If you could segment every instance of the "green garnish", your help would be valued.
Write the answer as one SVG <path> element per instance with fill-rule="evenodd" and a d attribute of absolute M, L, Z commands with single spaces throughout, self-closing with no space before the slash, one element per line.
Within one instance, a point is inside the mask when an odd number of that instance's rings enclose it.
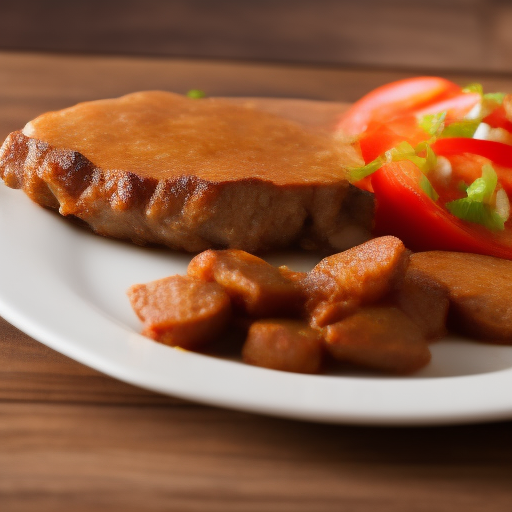
<path fill-rule="evenodd" d="M 351 181 L 355 182 L 359 181 L 372 174 L 376 171 L 385 163 L 385 159 L 383 157 L 379 157 L 371 162 L 361 167 L 349 169 Z"/>
<path fill-rule="evenodd" d="M 205 97 L 206 95 L 207 94 L 203 91 L 199 89 L 192 89 L 188 91 L 186 95 L 188 98 L 195 99 L 200 99 Z"/>
<path fill-rule="evenodd" d="M 489 93 L 483 94 L 483 100 L 485 101 L 494 103 L 498 105 L 498 106 L 502 104 L 506 94 L 501 92 L 497 92 L 495 93 Z"/>
<path fill-rule="evenodd" d="M 461 137 L 472 138 L 481 122 L 481 119 L 472 119 L 456 121 L 445 126 L 446 112 L 442 112 L 438 114 L 431 114 L 422 116 L 418 123 L 421 128 L 433 138 L 429 142 L 433 142 L 436 137 Z"/>
<path fill-rule="evenodd" d="M 472 138 L 481 122 L 481 119 L 470 119 L 468 120 L 463 120 L 454 122 L 444 127 L 444 128 L 440 134 L 440 137 L 446 138 L 447 137 L 459 137 Z"/>
<path fill-rule="evenodd" d="M 390 162 L 395 161 L 409 160 L 419 167 L 422 172 L 426 174 L 435 167 L 437 161 L 436 157 L 429 144 L 425 142 L 420 144 L 415 148 L 409 143 L 404 141 L 394 148 L 393 148 L 385 153 L 386 161 Z M 426 153 L 425 157 L 419 156 L 420 152 L 424 152 Z"/>
<path fill-rule="evenodd" d="M 444 126 L 444 121 L 446 117 L 447 113 L 446 112 L 442 112 L 437 114 L 429 114 L 422 116 L 418 123 L 421 128 L 432 137 L 436 136 L 443 130 Z"/>
<path fill-rule="evenodd" d="M 433 150 L 432 150 L 431 146 L 429 142 L 421 142 L 416 146 L 415 151 L 418 154 L 425 153 L 425 167 L 427 172 L 435 168 L 437 164 L 437 157 Z"/>
<path fill-rule="evenodd" d="M 493 168 L 489 163 L 482 166 L 482 177 L 475 180 L 466 190 L 467 195 L 469 200 L 481 202 L 489 203 L 496 188 L 497 184 L 497 175 Z"/>
<path fill-rule="evenodd" d="M 466 221 L 482 225 L 491 230 L 496 231 L 504 230 L 504 220 L 490 205 L 477 201 L 473 201 L 468 198 L 464 198 L 458 200 L 452 201 L 446 204 L 447 209 L 455 216 Z"/>
<path fill-rule="evenodd" d="M 438 200 L 439 196 L 428 179 L 425 175 L 422 175 L 419 184 L 420 188 L 425 192 L 428 197 L 434 201 L 434 202 Z"/>
<path fill-rule="evenodd" d="M 489 93 L 484 93 L 482 85 L 478 83 L 474 83 L 462 88 L 463 92 L 474 93 L 480 94 L 482 100 L 481 109 L 481 114 L 483 118 L 490 113 L 502 104 L 506 94 L 501 92 Z"/>
<path fill-rule="evenodd" d="M 353 168 L 349 169 L 351 181 L 356 182 L 372 174 L 387 162 L 393 162 L 406 160 L 410 160 L 419 167 L 425 175 L 436 166 L 437 160 L 436 156 L 430 146 L 427 142 L 422 142 L 415 148 L 409 143 L 404 141 L 397 146 L 385 152 L 384 156 L 380 156 L 371 162 L 361 167 Z M 425 156 L 419 156 L 419 153 L 425 153 Z"/>
<path fill-rule="evenodd" d="M 452 201 L 446 204 L 446 208 L 455 216 L 463 220 L 474 223 L 480 224 L 493 231 L 503 230 L 505 220 L 490 203 L 494 194 L 497 184 L 497 175 L 491 165 L 485 164 L 482 168 L 482 177 L 478 178 L 466 188 L 467 197 Z"/>
<path fill-rule="evenodd" d="M 483 88 L 482 84 L 478 83 L 471 83 L 463 88 L 462 87 L 462 92 L 469 93 L 477 93 L 481 95 L 482 97 L 483 93 Z"/>

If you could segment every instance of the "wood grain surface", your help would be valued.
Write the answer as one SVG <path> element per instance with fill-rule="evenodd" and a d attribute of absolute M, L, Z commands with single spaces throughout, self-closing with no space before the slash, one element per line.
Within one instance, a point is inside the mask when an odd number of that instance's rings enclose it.
<path fill-rule="evenodd" d="M 475 511 L 504 512 L 512 511 L 512 422 L 436 428 L 375 428 L 326 425 L 277 419 L 207 407 L 152 393 L 112 379 L 52 351 L 0 319 L 0 511 L 119 511 L 283 511 L 428 512 Z M 164 89 L 181 92 L 197 86 L 214 95 L 288 97 L 351 101 L 378 84 L 408 75 L 397 72 L 180 60 L 65 56 L 0 53 L 0 133 L 2 137 L 43 111 L 64 107 L 80 101 L 117 95 L 140 89 Z M 445 75 L 463 84 L 480 79 L 488 88 L 512 91 L 512 76 Z"/>
<path fill-rule="evenodd" d="M 25 0 L 21 2 L 4 2 L 0 19 L 0 49 L 13 49 L 109 54 L 152 55 L 182 57 L 257 60 L 265 61 L 389 67 L 420 70 L 425 67 L 432 68 L 504 72 L 510 70 L 512 55 L 512 39 L 511 34 L 512 6 L 508 0 L 360 0 L 107 0 Z"/>

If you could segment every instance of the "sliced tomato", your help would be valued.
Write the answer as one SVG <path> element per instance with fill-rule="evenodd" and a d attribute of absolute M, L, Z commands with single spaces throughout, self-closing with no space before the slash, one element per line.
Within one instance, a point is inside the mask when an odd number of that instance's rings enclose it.
<path fill-rule="evenodd" d="M 417 77 L 398 81 L 378 87 L 357 101 L 344 115 L 338 125 L 337 129 L 349 135 L 356 136 L 366 130 L 371 120 L 384 121 L 392 116 L 405 115 L 426 107 L 433 103 L 442 101 L 461 92 L 460 86 L 448 80 L 438 77 Z"/>
<path fill-rule="evenodd" d="M 438 139 L 432 146 L 433 151 L 438 155 L 448 157 L 452 164 L 453 169 L 456 175 L 467 183 L 471 183 L 481 175 L 482 164 L 480 160 L 471 161 L 471 155 L 483 157 L 487 159 L 494 164 L 494 168 L 497 174 L 499 183 L 511 198 L 512 196 L 512 146 L 500 142 L 467 138 L 446 138 L 444 139 Z M 466 157 L 453 160 L 454 155 Z"/>
<path fill-rule="evenodd" d="M 499 165 L 512 168 L 512 146 L 499 142 L 494 141 L 469 138 L 458 137 L 456 138 L 442 138 L 437 140 L 432 146 L 433 151 L 437 154 L 443 156 L 466 153 L 476 154 L 484 157 Z"/>
<path fill-rule="evenodd" d="M 507 118 L 505 109 L 503 105 L 501 105 L 483 119 L 483 121 L 489 125 L 494 128 L 501 128 L 507 131 L 512 133 L 512 122 Z"/>
<path fill-rule="evenodd" d="M 427 106 L 406 115 L 395 116 L 383 121 L 374 119 L 369 121 L 366 129 L 360 134 L 359 142 L 362 156 L 366 164 L 368 163 L 405 140 L 414 146 L 421 142 L 429 139 L 430 135 L 419 126 L 419 119 L 424 115 L 446 112 L 446 124 L 464 118 L 481 100 L 480 94 L 459 92 L 456 96 Z"/>
<path fill-rule="evenodd" d="M 366 129 L 361 135 L 359 142 L 361 153 L 365 163 L 369 163 L 379 156 L 383 155 L 387 151 L 404 141 L 409 142 L 413 147 L 430 137 L 424 130 L 419 127 L 417 119 L 414 115 L 409 115 L 397 118 L 389 122 L 371 121 Z"/>
<path fill-rule="evenodd" d="M 418 167 L 410 161 L 400 161 L 386 164 L 373 174 L 371 180 L 376 202 L 375 224 L 375 235 L 387 234 L 396 236 L 404 241 L 405 245 L 414 251 L 435 250 L 445 250 L 476 253 L 512 259 L 512 229 L 506 225 L 505 231 L 497 233 L 491 232 L 484 227 L 460 220 L 451 214 L 439 204 L 433 201 L 421 188 L 420 181 L 423 175 Z"/>
<path fill-rule="evenodd" d="M 435 102 L 419 109 L 415 110 L 415 115 L 419 117 L 425 115 L 446 112 L 446 118 L 447 122 L 463 119 L 467 115 L 481 102 L 481 95 L 477 93 L 463 92 L 460 90 L 457 94 L 443 100 Z"/>

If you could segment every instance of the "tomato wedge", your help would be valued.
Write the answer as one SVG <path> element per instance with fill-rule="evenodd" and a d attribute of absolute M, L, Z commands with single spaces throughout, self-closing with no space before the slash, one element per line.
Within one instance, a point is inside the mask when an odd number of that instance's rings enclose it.
<path fill-rule="evenodd" d="M 463 119 L 473 108 L 481 102 L 481 95 L 477 93 L 463 92 L 460 88 L 459 93 L 447 99 L 435 102 L 419 109 L 415 110 L 415 115 L 419 117 L 425 115 L 446 112 L 446 119 L 449 124 L 450 121 Z"/>
<path fill-rule="evenodd" d="M 424 130 L 419 127 L 417 119 L 414 115 L 399 117 L 390 122 L 386 123 L 378 121 L 371 121 L 365 131 L 361 135 L 359 142 L 361 153 L 365 163 L 369 163 L 390 149 L 395 147 L 400 143 L 404 141 L 409 142 L 413 147 L 421 142 L 428 139 L 429 135 Z"/>
<path fill-rule="evenodd" d="M 458 137 L 456 138 L 442 138 L 437 140 L 432 146 L 433 151 L 437 154 L 443 156 L 466 153 L 476 154 L 484 157 L 501 166 L 512 168 L 512 146 L 499 142 L 494 141 L 469 138 Z"/>
<path fill-rule="evenodd" d="M 456 84 L 443 78 L 426 76 L 401 80 L 376 88 L 351 106 L 339 122 L 337 129 L 348 135 L 357 136 L 366 130 L 371 120 L 384 121 L 388 118 L 408 114 L 426 107 L 433 103 L 442 101 L 461 93 L 461 88 Z"/>
<path fill-rule="evenodd" d="M 486 158 L 495 164 L 494 169 L 498 177 L 498 181 L 510 197 L 512 197 L 512 146 L 500 142 L 468 138 L 447 138 L 443 139 L 438 139 L 432 146 L 433 151 L 439 156 L 444 156 L 449 158 L 452 164 L 454 174 L 460 174 L 468 184 L 480 177 L 481 165 L 465 165 L 463 170 L 459 168 L 461 163 L 465 163 L 459 158 L 456 162 L 452 158 L 456 156 L 466 156 L 467 162 L 471 155 L 477 155 Z"/>
<path fill-rule="evenodd" d="M 494 110 L 482 120 L 489 125 L 494 128 L 502 128 L 507 131 L 512 133 L 512 122 L 507 118 L 505 109 L 503 105 L 501 105 Z"/>
<path fill-rule="evenodd" d="M 406 246 L 415 251 L 434 250 L 446 250 L 484 254 L 508 259 L 512 259 L 512 235 L 511 228 L 507 226 L 503 232 L 494 233 L 481 226 L 460 220 L 431 199 L 421 188 L 420 181 L 423 175 L 418 167 L 410 161 L 400 161 L 386 164 L 373 174 L 371 180 L 376 200 L 375 235 L 393 235 L 402 239 Z"/>

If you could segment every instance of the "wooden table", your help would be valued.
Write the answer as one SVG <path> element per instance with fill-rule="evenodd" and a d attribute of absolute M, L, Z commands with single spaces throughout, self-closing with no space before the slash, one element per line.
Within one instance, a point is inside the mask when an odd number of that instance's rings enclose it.
<path fill-rule="evenodd" d="M 265 417 L 203 406 L 145 391 L 117 381 L 73 361 L 43 346 L 0 319 L 0 511 L 5 512 L 35 510 L 42 512 L 106 510 L 141 511 L 310 511 L 465 511 L 510 512 L 512 508 L 512 423 L 430 428 L 375 428 L 313 424 Z M 409 75 L 404 72 L 216 62 L 0 53 L 0 130 L 2 137 L 43 111 L 64 107 L 79 101 L 114 96 L 140 89 L 164 89 L 180 92 L 199 87 L 212 95 L 278 96 L 351 101 L 378 84 Z M 512 91 L 512 76 L 456 76 L 448 76 L 461 83 L 479 80 L 490 89 Z"/>

